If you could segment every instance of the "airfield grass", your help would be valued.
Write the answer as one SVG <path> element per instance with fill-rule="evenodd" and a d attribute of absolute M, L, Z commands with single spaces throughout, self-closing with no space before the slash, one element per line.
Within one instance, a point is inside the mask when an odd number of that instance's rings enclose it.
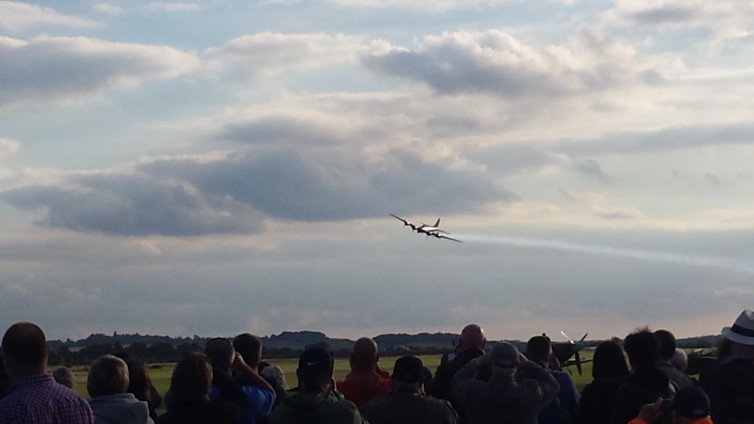
<path fill-rule="evenodd" d="M 149 370 L 150 378 L 160 394 L 164 396 L 170 385 L 170 380 L 175 364 L 170 362 L 165 364 L 151 364 Z M 298 358 L 280 359 L 266 360 L 271 364 L 279 366 L 284 371 L 288 385 L 291 389 L 297 385 L 296 370 L 298 363 Z M 591 380 L 591 362 L 583 364 L 583 373 L 579 375 L 575 366 L 571 366 L 568 370 L 572 375 L 580 392 Z M 86 387 L 87 367 L 73 367 L 75 383 L 74 389 L 83 397 L 89 398 Z M 348 359 L 336 359 L 334 366 L 334 376 L 336 380 L 343 380 L 350 369 Z M 441 355 L 424 355 L 419 357 L 422 361 L 434 374 L 440 362 Z M 398 357 L 380 357 L 380 366 L 391 372 L 395 361 Z M 586 353 L 582 351 L 582 358 L 591 357 L 591 352 Z"/>

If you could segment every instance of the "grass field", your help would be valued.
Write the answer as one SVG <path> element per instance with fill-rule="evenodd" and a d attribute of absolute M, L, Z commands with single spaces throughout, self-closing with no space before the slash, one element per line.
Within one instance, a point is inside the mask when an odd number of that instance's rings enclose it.
<path fill-rule="evenodd" d="M 175 364 L 152 364 L 149 371 L 151 379 L 161 396 L 167 391 L 170 385 L 171 374 Z M 289 387 L 297 386 L 296 371 L 298 359 L 286 359 L 267 360 L 269 362 L 282 368 L 285 374 Z M 89 398 L 86 388 L 87 371 L 85 367 L 74 367 L 75 390 L 85 398 Z M 583 374 L 579 375 L 573 366 L 570 370 L 580 391 L 591 381 L 591 363 L 584 363 L 583 368 Z M 347 359 L 336 359 L 334 373 L 336 380 L 342 380 L 349 371 L 349 364 Z M 434 373 L 440 362 L 441 355 L 418 356 L 425 365 Z M 394 363 L 397 357 L 382 357 L 379 365 L 387 370 L 392 371 Z M 581 356 L 590 357 L 589 353 Z"/>

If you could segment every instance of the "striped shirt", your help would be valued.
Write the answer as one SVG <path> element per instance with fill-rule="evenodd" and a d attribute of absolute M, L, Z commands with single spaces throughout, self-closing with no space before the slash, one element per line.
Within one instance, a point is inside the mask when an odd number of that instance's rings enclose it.
<path fill-rule="evenodd" d="M 0 398 L 0 423 L 7 424 L 92 424 L 94 420 L 94 415 L 87 401 L 82 398 L 72 390 L 54 381 L 53 377 L 48 374 L 27 377 L 14 381 L 7 389 L 4 397 Z"/>

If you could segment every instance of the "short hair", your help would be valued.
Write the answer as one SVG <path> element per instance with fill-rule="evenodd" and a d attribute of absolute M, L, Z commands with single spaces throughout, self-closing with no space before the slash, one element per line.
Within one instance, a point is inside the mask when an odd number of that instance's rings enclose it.
<path fill-rule="evenodd" d="M 667 330 L 662 329 L 660 330 L 656 330 L 654 334 L 658 341 L 659 345 L 659 360 L 667 361 L 671 359 L 675 353 L 676 345 L 676 338 L 671 332 Z"/>
<path fill-rule="evenodd" d="M 74 377 L 72 372 L 70 368 L 66 367 L 59 367 L 54 370 L 52 374 L 55 381 L 69 388 L 73 388 L 74 384 Z"/>
<path fill-rule="evenodd" d="M 598 345 L 593 356 L 593 360 L 592 377 L 596 379 L 599 378 L 608 378 L 610 379 L 627 377 L 629 373 L 625 358 L 624 353 L 620 346 L 615 342 L 611 341 L 605 341 Z"/>
<path fill-rule="evenodd" d="M 624 342 L 624 349 L 628 356 L 632 368 L 637 369 L 648 369 L 654 367 L 658 360 L 659 356 L 659 344 L 656 336 L 646 328 L 641 328 L 630 334 L 626 338 Z"/>
<path fill-rule="evenodd" d="M 212 338 L 206 342 L 205 349 L 205 354 L 210 360 L 213 367 L 224 371 L 229 371 L 232 363 L 235 351 L 230 341 L 225 338 Z"/>
<path fill-rule="evenodd" d="M 177 364 L 172 374 L 170 390 L 177 405 L 181 405 L 200 404 L 208 401 L 213 376 L 211 363 L 208 357 L 200 353 L 188 353 Z"/>
<path fill-rule="evenodd" d="M 18 322 L 9 327 L 5 333 L 2 340 L 2 346 L 5 356 L 5 361 L 17 368 L 23 368 L 44 367 L 47 361 L 48 351 L 45 334 L 40 327 L 33 323 L 29 322 Z"/>
<path fill-rule="evenodd" d="M 121 359 L 112 355 L 104 355 L 95 360 L 90 367 L 87 382 L 87 389 L 90 396 L 95 397 L 115 394 L 126 393 L 129 385 L 129 376 L 127 364 Z"/>
<path fill-rule="evenodd" d="M 527 358 L 536 361 L 542 362 L 548 360 L 551 352 L 551 342 L 549 337 L 543 336 L 534 336 L 529 339 L 527 343 L 526 354 Z"/>
<path fill-rule="evenodd" d="M 236 352 L 240 353 L 244 360 L 250 367 L 255 368 L 259 366 L 263 346 L 261 341 L 258 337 L 248 333 L 243 333 L 235 337 L 233 341 L 233 346 Z"/>

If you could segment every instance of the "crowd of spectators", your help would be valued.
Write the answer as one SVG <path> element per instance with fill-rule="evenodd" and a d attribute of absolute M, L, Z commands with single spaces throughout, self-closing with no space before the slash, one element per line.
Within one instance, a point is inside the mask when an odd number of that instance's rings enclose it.
<path fill-rule="evenodd" d="M 334 381 L 334 356 L 323 347 L 309 347 L 300 355 L 296 372 L 298 385 L 291 389 L 281 368 L 262 361 L 262 343 L 258 337 L 245 332 L 234 339 L 216 338 L 208 340 L 203 353 L 187 353 L 174 367 L 169 390 L 162 396 L 156 391 L 142 360 L 104 354 L 90 365 L 86 385 L 90 401 L 75 393 L 72 370 L 62 367 L 50 373 L 47 368 L 48 351 L 45 335 L 37 325 L 25 321 L 11 325 L 4 334 L 0 354 L 0 424 L 71 424 L 178 424 L 258 424 L 330 423 L 335 424 L 455 424 L 460 423 L 571 424 L 754 424 L 754 311 L 743 311 L 732 326 L 722 329 L 724 343 L 712 368 L 692 380 L 684 371 L 688 359 L 669 330 L 636 329 L 621 344 L 608 340 L 598 345 L 593 354 L 592 381 L 579 392 L 570 374 L 562 370 L 554 358 L 551 340 L 543 335 L 530 338 L 523 353 L 509 342 L 488 343 L 480 326 L 472 323 L 464 328 L 454 351 L 444 355 L 434 375 L 416 356 L 406 355 L 397 359 L 391 372 L 380 367 L 378 346 L 372 338 L 358 338 L 349 359 L 350 371 L 342 381 Z"/>

